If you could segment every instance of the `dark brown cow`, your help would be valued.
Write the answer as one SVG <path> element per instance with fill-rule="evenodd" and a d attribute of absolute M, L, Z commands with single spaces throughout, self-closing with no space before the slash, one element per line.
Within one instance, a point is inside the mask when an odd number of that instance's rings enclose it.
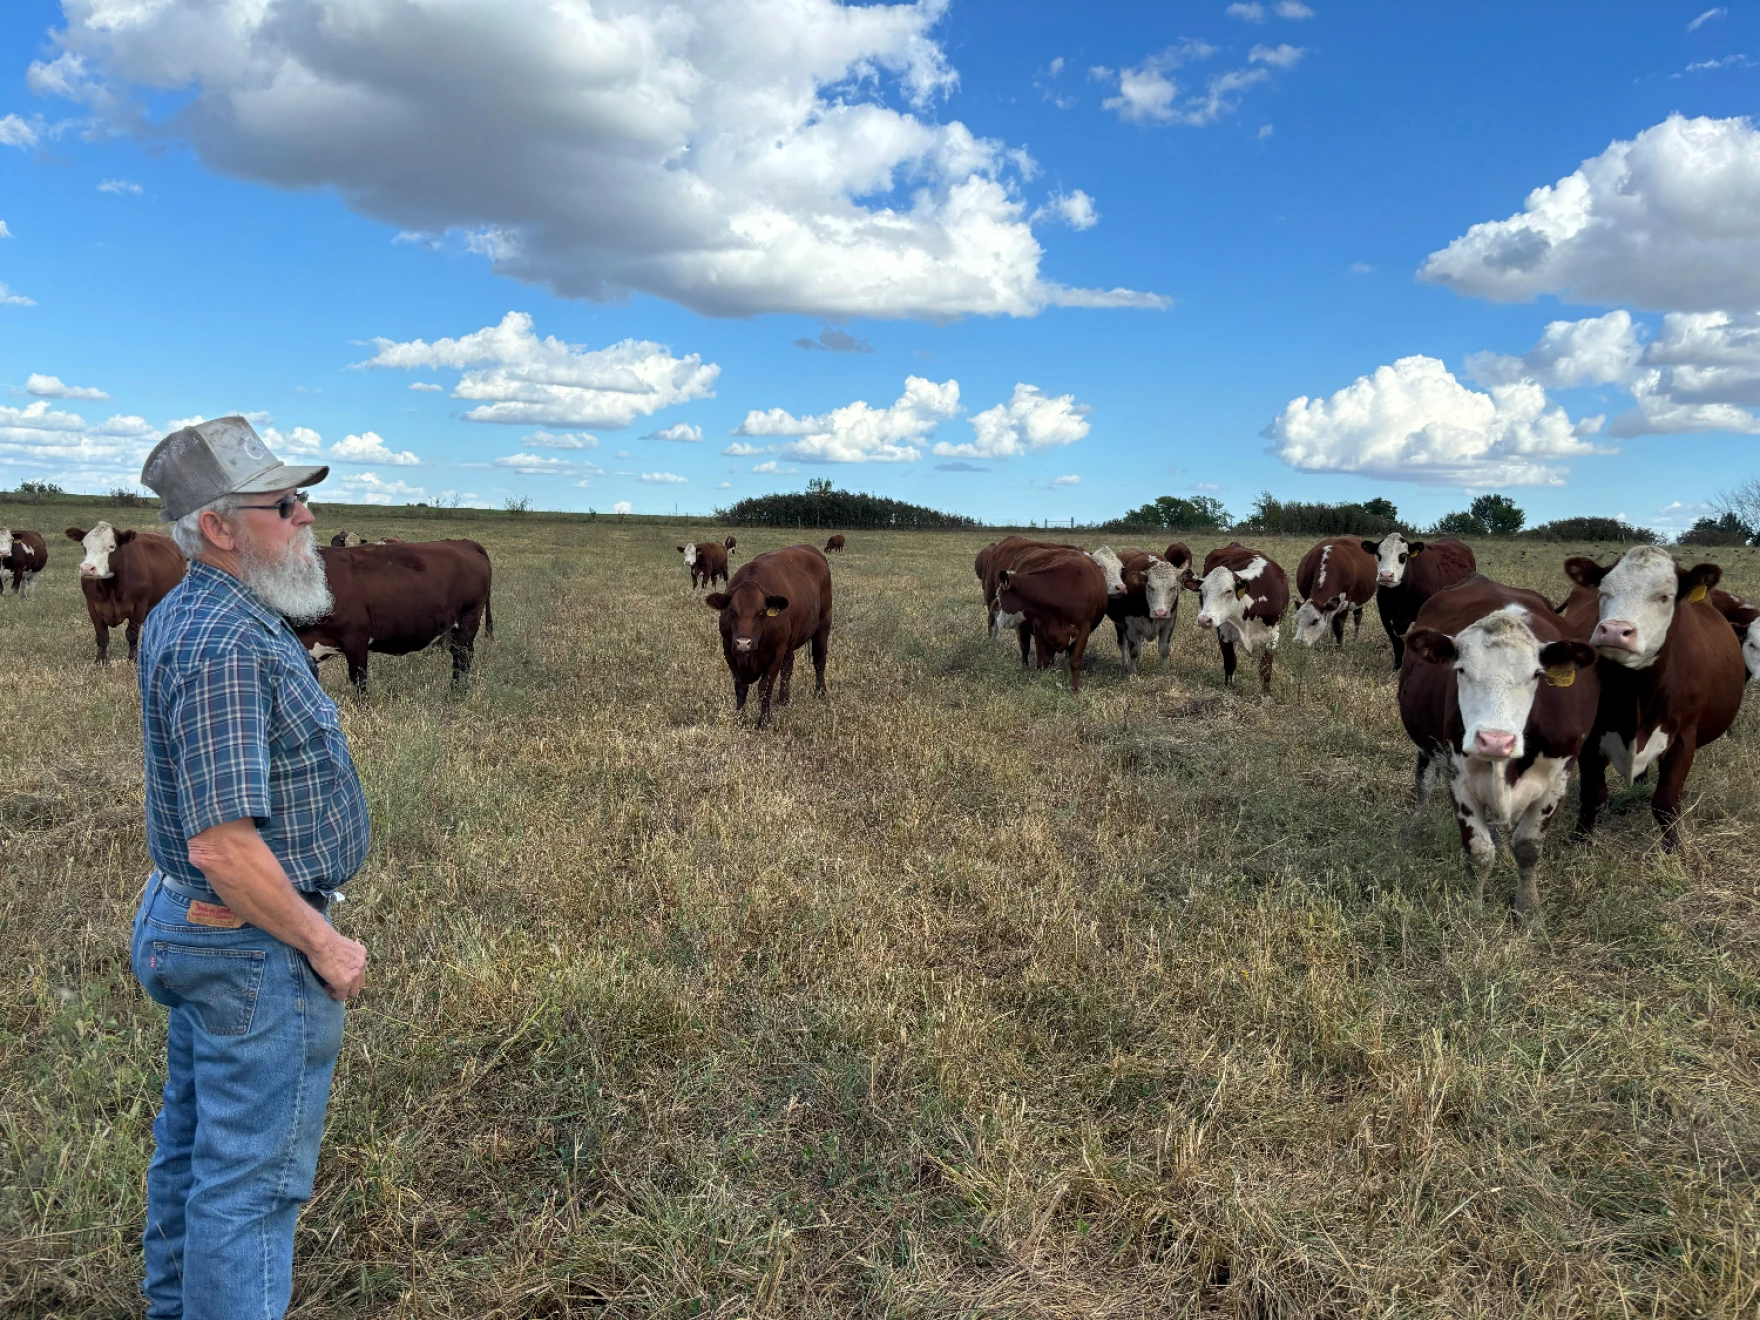
<path fill-rule="evenodd" d="M 1176 567 L 1157 554 L 1128 550 L 1120 552 L 1121 574 L 1125 589 L 1122 595 L 1108 595 L 1105 613 L 1114 623 L 1122 661 L 1128 673 L 1139 673 L 1143 644 L 1153 638 L 1164 664 L 1168 661 L 1182 583 L 1189 570 L 1189 562 Z"/>
<path fill-rule="evenodd" d="M 1162 553 L 1164 561 L 1172 564 L 1181 576 L 1182 584 L 1185 575 L 1195 573 L 1196 562 L 1192 553 L 1186 543 L 1174 542 L 1168 545 Z"/>
<path fill-rule="evenodd" d="M 1353 638 L 1359 635 L 1363 607 L 1377 591 L 1377 564 L 1358 538 L 1341 536 L 1325 539 L 1310 549 L 1297 567 L 1297 592 L 1303 603 L 1293 618 L 1295 640 L 1311 647 L 1330 629 L 1337 647 L 1342 647 L 1346 614 L 1352 617 Z"/>
<path fill-rule="evenodd" d="M 1401 719 L 1418 752 L 1413 794 L 1420 799 L 1431 760 L 1446 757 L 1467 873 L 1480 900 L 1496 854 L 1495 829 L 1507 829 L 1520 875 L 1512 905 L 1518 920 L 1529 921 L 1540 913 L 1536 876 L 1543 835 L 1567 789 L 1571 763 L 1577 759 L 1595 721 L 1599 690 L 1594 647 L 1575 637 L 1546 600 L 1532 591 L 1507 587 L 1475 574 L 1426 600 L 1409 632 L 1398 684 Z"/>
<path fill-rule="evenodd" d="M 737 711 L 744 711 L 751 683 L 759 683 L 760 709 L 757 729 L 770 725 L 773 687 L 780 676 L 777 705 L 788 705 L 795 652 L 810 641 L 815 677 L 815 695 L 828 696 L 825 675 L 832 618 L 832 586 L 828 562 L 817 547 L 803 544 L 757 555 L 734 574 L 726 592 L 711 593 L 704 602 L 720 613 L 719 626 L 725 660 L 733 679 Z"/>
<path fill-rule="evenodd" d="M 1236 542 L 1207 554 L 1202 577 L 1186 576 L 1184 588 L 1200 593 L 1201 609 L 1197 617 L 1198 627 L 1216 631 L 1224 667 L 1225 683 L 1231 684 L 1236 668 L 1236 645 L 1244 646 L 1249 654 L 1258 653 L 1263 696 L 1269 698 L 1274 654 L 1279 638 L 1279 625 L 1288 604 L 1288 581 L 1282 569 L 1266 555 Z"/>
<path fill-rule="evenodd" d="M 346 659 L 350 681 L 363 696 L 367 689 L 369 651 L 402 656 L 449 640 L 454 688 L 462 687 L 469 677 L 479 625 L 492 639 L 491 562 L 484 548 L 473 540 L 457 539 L 376 546 L 318 548 L 336 605 L 329 616 L 295 630 L 317 662 L 339 653 Z"/>
<path fill-rule="evenodd" d="M 723 583 L 728 582 L 728 543 L 702 542 L 689 542 L 676 548 L 684 557 L 684 562 L 690 575 L 692 589 L 713 584 L 718 577 Z"/>
<path fill-rule="evenodd" d="M 1651 806 L 1666 848 L 1677 847 L 1680 800 L 1697 751 L 1726 732 L 1738 714 L 1746 673 L 1741 646 L 1728 620 L 1705 598 L 1721 577 L 1721 568 L 1706 562 L 1684 571 L 1664 549 L 1643 545 L 1627 551 L 1611 569 L 1582 556 L 1566 560 L 1566 572 L 1580 587 L 1596 589 L 1598 618 L 1589 640 L 1600 654 L 1601 697 L 1595 727 L 1581 756 L 1582 786 L 1577 835 L 1587 838 L 1607 797 L 1606 770 L 1610 759 L 1630 783 L 1657 762 L 1659 770 Z"/>
<path fill-rule="evenodd" d="M 1377 608 L 1392 646 L 1394 669 L 1401 669 L 1405 631 L 1411 626 L 1424 602 L 1437 592 L 1475 573 L 1477 561 L 1471 549 L 1456 539 L 1444 538 L 1428 542 L 1409 542 L 1395 531 L 1378 542 L 1363 540 L 1360 548 L 1377 559 Z"/>
<path fill-rule="evenodd" d="M 1083 657 L 1091 632 L 1105 617 L 1108 598 L 1105 570 L 1087 553 L 1066 547 L 1038 547 L 1023 551 L 998 577 L 998 604 L 1003 612 L 1019 617 L 1023 665 L 1026 661 L 1026 640 L 1029 632 L 1036 647 L 1039 669 L 1049 668 L 1060 653 L 1068 652 L 1072 693 L 1079 693 Z"/>
<path fill-rule="evenodd" d="M 1708 598 L 1713 607 L 1729 621 L 1741 644 L 1747 674 L 1749 678 L 1760 676 L 1760 610 L 1743 599 L 1719 588 L 1712 590 Z"/>
<path fill-rule="evenodd" d="M 363 539 L 359 534 L 344 530 L 334 534 L 330 542 L 331 546 L 337 548 L 354 548 L 364 543 Z"/>
<path fill-rule="evenodd" d="M 96 637 L 96 664 L 107 664 L 109 629 L 126 625 L 129 661 L 137 660 L 139 631 L 149 613 L 184 576 L 189 563 L 169 537 L 150 532 L 118 531 L 102 520 L 89 530 L 65 528 L 68 539 L 83 543 L 84 556 L 79 566 L 82 589 Z"/>
<path fill-rule="evenodd" d="M 825 547 L 825 552 L 840 551 L 844 550 L 846 542 L 845 537 L 841 534 L 834 534 L 829 538 Z"/>
<path fill-rule="evenodd" d="M 47 546 L 43 537 L 33 530 L 19 529 L 15 530 L 0 526 L 0 577 L 10 570 L 14 594 L 28 597 L 34 593 L 35 579 L 47 566 Z M 0 580 L 0 592 L 4 591 L 4 582 Z"/>
<path fill-rule="evenodd" d="M 1001 573 L 1012 566 L 1020 555 L 1037 548 L 1077 549 L 1076 547 L 1010 535 L 981 549 L 975 560 L 974 568 L 983 592 L 990 636 L 993 640 L 1003 628 L 1014 628 L 1021 632 L 1021 645 L 1024 658 L 1030 635 L 1023 627 L 1020 618 L 1005 615 L 998 604 L 998 581 Z"/>

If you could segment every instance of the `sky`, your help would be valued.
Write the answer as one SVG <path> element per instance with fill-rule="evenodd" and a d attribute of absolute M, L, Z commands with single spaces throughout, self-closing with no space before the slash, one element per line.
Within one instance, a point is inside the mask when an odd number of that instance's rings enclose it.
<path fill-rule="evenodd" d="M 151 444 L 190 419 L 244 412 L 282 457 L 332 465 L 321 498 L 695 514 L 816 479 L 999 522 L 1105 520 L 1159 495 L 1213 495 L 1238 517 L 1258 496 L 1329 501 L 1385 496 L 1419 526 L 1489 490 L 1511 495 L 1534 521 L 1596 513 L 1675 532 L 1760 462 L 1760 6 L 1695 2 L 1508 4 L 996 2 L 842 5 L 823 0 L 14 0 L 0 8 L 0 489 L 33 477 L 87 492 L 134 485 Z"/>

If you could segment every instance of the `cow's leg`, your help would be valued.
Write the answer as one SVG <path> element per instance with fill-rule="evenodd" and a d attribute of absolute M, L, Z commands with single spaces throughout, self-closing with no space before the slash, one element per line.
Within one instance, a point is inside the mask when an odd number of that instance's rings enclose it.
<path fill-rule="evenodd" d="M 1455 780 L 1452 786 L 1461 841 L 1465 855 L 1465 877 L 1474 884 L 1475 902 L 1483 904 L 1485 881 L 1495 861 L 1496 850 L 1494 838 L 1472 803 L 1465 797 L 1466 780 L 1464 774 Z"/>
<path fill-rule="evenodd" d="M 1579 787 L 1580 803 L 1578 820 L 1572 836 L 1576 841 L 1587 841 L 1593 833 L 1599 812 L 1609 797 L 1606 779 L 1607 758 L 1601 746 L 1603 730 L 1596 726 L 1584 741 L 1579 758 Z"/>
<path fill-rule="evenodd" d="M 1686 782 L 1696 755 L 1696 728 L 1689 727 L 1677 731 L 1675 739 L 1664 752 L 1659 765 L 1658 780 L 1652 798 L 1653 815 L 1661 830 L 1663 847 L 1668 850 L 1678 849 L 1680 804 Z"/>
<path fill-rule="evenodd" d="M 109 625 L 101 621 L 94 620 L 94 627 L 96 643 L 96 653 L 94 663 L 98 665 L 108 664 L 108 657 Z"/>
<path fill-rule="evenodd" d="M 1052 667 L 1061 653 L 1049 636 L 1035 627 L 1033 635 L 1038 668 L 1042 670 Z"/>
<path fill-rule="evenodd" d="M 1163 666 L 1167 665 L 1170 659 L 1171 643 L 1175 621 L 1177 616 L 1175 611 L 1162 624 L 1157 633 L 1157 646 Z"/>
<path fill-rule="evenodd" d="M 1236 668 L 1236 649 L 1233 643 L 1223 640 L 1219 635 L 1218 639 L 1224 668 L 1225 685 L 1231 685 Z"/>
<path fill-rule="evenodd" d="M 815 673 L 815 695 L 821 697 L 829 696 L 825 676 L 828 659 L 828 651 L 830 624 L 827 620 L 813 636 L 811 640 L 811 657 Z"/>
<path fill-rule="evenodd" d="M 1519 924 L 1529 924 L 1540 917 L 1540 904 L 1537 885 L 1537 868 L 1542 854 L 1542 836 L 1563 797 L 1568 780 L 1566 766 L 1560 765 L 1556 771 L 1554 780 L 1542 796 L 1533 803 L 1517 822 L 1511 838 L 1511 851 L 1517 863 L 1519 878 L 1513 904 L 1513 915 Z"/>
<path fill-rule="evenodd" d="M 1336 648 L 1342 649 L 1345 621 L 1345 611 L 1341 609 L 1333 615 L 1331 623 L 1331 630 L 1335 639 Z"/>
<path fill-rule="evenodd" d="M 768 727 L 771 722 L 772 696 L 781 661 L 777 661 L 768 666 L 759 681 L 760 711 L 756 728 L 761 729 Z"/>
<path fill-rule="evenodd" d="M 1018 638 L 1022 667 L 1026 668 L 1029 664 L 1030 647 L 1033 640 L 1033 633 L 1031 627 L 1023 621 L 1016 629 Z"/>
<path fill-rule="evenodd" d="M 1133 672 L 1131 662 L 1128 631 L 1125 623 L 1120 620 L 1114 620 L 1118 647 L 1123 665 L 1127 672 Z"/>
<path fill-rule="evenodd" d="M 1259 655 L 1259 670 L 1262 688 L 1262 697 L 1269 698 L 1271 691 L 1271 680 L 1275 651 L 1267 649 Z"/>
<path fill-rule="evenodd" d="M 1079 626 L 1070 650 L 1070 666 L 1072 694 L 1079 693 L 1083 659 L 1086 647 L 1091 631 L 1091 625 L 1084 624 Z"/>
<path fill-rule="evenodd" d="M 1414 809 L 1422 808 L 1426 798 L 1427 777 L 1433 753 L 1428 749 L 1419 749 L 1414 772 L 1412 791 L 1412 805 Z"/>
<path fill-rule="evenodd" d="M 138 646 L 140 631 L 145 617 L 144 612 L 139 615 L 133 615 L 129 618 L 125 632 L 128 648 L 128 658 L 131 663 L 138 661 Z"/>
<path fill-rule="evenodd" d="M 365 698 L 368 691 L 368 673 L 369 653 L 366 645 L 345 642 L 342 649 L 348 669 L 348 675 L 358 697 Z"/>
<path fill-rule="evenodd" d="M 1129 640 L 1130 648 L 1129 662 L 1127 668 L 1130 674 L 1134 675 L 1139 674 L 1145 638 L 1137 635 L 1132 635 Z"/>
<path fill-rule="evenodd" d="M 998 620 L 999 607 L 993 600 L 986 602 L 987 625 L 988 635 L 993 643 L 998 634 Z"/>
<path fill-rule="evenodd" d="M 1352 608 L 1353 626 L 1353 640 L 1357 639 L 1360 635 L 1363 607 L 1359 605 Z"/>
<path fill-rule="evenodd" d="M 782 707 L 790 703 L 790 689 L 795 656 L 792 649 L 785 652 L 780 669 L 780 683 L 777 704 Z"/>
<path fill-rule="evenodd" d="M 1397 672 L 1403 663 L 1404 644 L 1403 632 L 1384 610 L 1381 614 L 1381 620 L 1391 644 L 1393 653 L 1393 667 Z"/>
<path fill-rule="evenodd" d="M 22 574 L 22 585 L 15 579 L 15 592 L 27 599 L 34 595 L 38 571 L 27 571 Z"/>
<path fill-rule="evenodd" d="M 736 676 L 733 681 L 736 701 L 736 712 L 743 712 L 746 705 L 750 684 Z"/>

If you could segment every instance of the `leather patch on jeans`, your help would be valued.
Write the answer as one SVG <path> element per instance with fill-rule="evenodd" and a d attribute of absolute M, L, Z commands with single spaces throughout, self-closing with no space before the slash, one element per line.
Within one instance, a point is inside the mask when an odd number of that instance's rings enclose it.
<path fill-rule="evenodd" d="M 246 923 L 227 906 L 213 904 L 194 899 L 190 904 L 188 911 L 189 921 L 193 924 L 229 929 L 242 928 Z"/>

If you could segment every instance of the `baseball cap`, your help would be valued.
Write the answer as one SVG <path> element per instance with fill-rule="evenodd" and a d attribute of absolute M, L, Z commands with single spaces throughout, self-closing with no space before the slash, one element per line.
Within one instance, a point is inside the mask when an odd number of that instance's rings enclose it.
<path fill-rule="evenodd" d="M 232 415 L 184 427 L 161 440 L 150 453 L 142 469 L 141 482 L 161 496 L 160 521 L 172 522 L 225 495 L 263 493 L 315 484 L 326 478 L 329 466 L 297 466 L 284 463 L 271 452 L 244 416 Z"/>

